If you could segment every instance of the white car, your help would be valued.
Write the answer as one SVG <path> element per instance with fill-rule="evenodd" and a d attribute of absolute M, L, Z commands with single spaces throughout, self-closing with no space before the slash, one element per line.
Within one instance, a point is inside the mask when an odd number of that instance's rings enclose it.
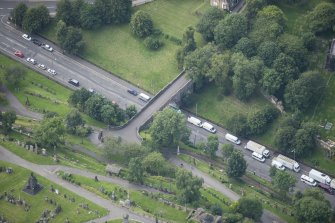
<path fill-rule="evenodd" d="M 26 60 L 28 62 L 35 65 L 37 62 L 35 59 L 31 58 L 28 57 Z"/>
<path fill-rule="evenodd" d="M 46 70 L 46 66 L 43 64 L 38 64 L 38 67 L 43 70 Z"/>
<path fill-rule="evenodd" d="M 23 38 L 29 41 L 31 41 L 32 38 L 27 34 L 23 34 L 22 37 Z"/>
<path fill-rule="evenodd" d="M 56 75 L 57 74 L 55 70 L 49 68 L 47 71 L 49 73 L 53 75 Z"/>
<path fill-rule="evenodd" d="M 49 45 L 43 45 L 42 48 L 50 52 L 53 52 L 53 48 Z"/>
<path fill-rule="evenodd" d="M 89 92 L 94 94 L 96 92 L 93 88 L 89 88 L 88 90 Z"/>

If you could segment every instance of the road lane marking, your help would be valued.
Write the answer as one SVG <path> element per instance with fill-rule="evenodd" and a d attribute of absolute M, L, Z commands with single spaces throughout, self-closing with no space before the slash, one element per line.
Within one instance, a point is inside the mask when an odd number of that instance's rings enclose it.
<path fill-rule="evenodd" d="M 10 9 L 10 10 L 14 8 L 8 8 L 6 9 Z"/>
<path fill-rule="evenodd" d="M 8 47 L 11 47 L 9 45 L 3 42 L 1 42 L 2 44 Z"/>

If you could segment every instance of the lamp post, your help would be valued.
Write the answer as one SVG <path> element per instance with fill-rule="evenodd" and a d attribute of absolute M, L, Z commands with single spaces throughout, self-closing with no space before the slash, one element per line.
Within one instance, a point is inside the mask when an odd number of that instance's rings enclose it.
<path fill-rule="evenodd" d="M 294 156 L 294 161 L 295 159 L 295 149 L 294 149 L 290 152 L 293 152 Z"/>

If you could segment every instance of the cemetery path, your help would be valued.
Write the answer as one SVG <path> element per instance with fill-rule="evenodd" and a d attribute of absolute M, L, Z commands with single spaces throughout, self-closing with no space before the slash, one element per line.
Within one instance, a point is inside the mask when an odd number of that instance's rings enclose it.
<path fill-rule="evenodd" d="M 190 171 L 196 176 L 203 178 L 204 182 L 204 185 L 213 188 L 229 198 L 229 199 L 233 201 L 237 201 L 240 197 L 240 195 L 239 195 L 218 181 L 207 174 L 199 170 L 195 167 L 187 163 L 180 159 L 175 155 L 170 154 L 169 161 L 174 164 L 178 166 L 182 164 L 183 168 Z M 272 222 L 285 223 L 285 221 L 284 221 L 277 216 L 271 212 L 265 209 L 264 208 L 263 213 L 261 220 L 263 223 Z"/>
<path fill-rule="evenodd" d="M 0 105 L 0 111 L 15 111 L 17 115 L 19 115 L 31 118 L 38 120 L 42 120 L 43 119 L 43 115 L 39 113 L 31 111 L 21 104 L 17 98 L 5 87 L 2 88 L 2 89 L 5 94 L 6 100 L 8 101 L 9 105 L 7 106 Z"/>
<path fill-rule="evenodd" d="M 111 219 L 121 219 L 124 215 L 128 214 L 130 219 L 145 223 L 151 223 L 155 222 L 153 219 L 137 214 L 126 208 L 119 206 L 115 204 L 111 201 L 103 198 L 81 187 L 72 184 L 59 178 L 55 173 L 48 168 L 48 166 L 40 165 L 32 163 L 21 158 L 4 148 L 4 147 L 0 146 L 0 160 L 1 160 L 15 164 L 25 168 L 38 174 L 53 182 L 54 183 L 59 185 L 76 194 L 89 200 L 94 203 L 105 208 L 109 211 L 109 214 L 101 218 L 93 220 L 97 223 L 100 222 L 104 222 Z"/>

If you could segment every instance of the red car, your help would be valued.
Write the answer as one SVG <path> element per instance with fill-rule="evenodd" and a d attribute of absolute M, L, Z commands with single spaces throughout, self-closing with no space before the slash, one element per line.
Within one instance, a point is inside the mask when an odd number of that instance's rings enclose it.
<path fill-rule="evenodd" d="M 21 58 L 25 57 L 24 56 L 24 55 L 21 51 L 17 51 L 16 50 L 15 55 Z"/>

